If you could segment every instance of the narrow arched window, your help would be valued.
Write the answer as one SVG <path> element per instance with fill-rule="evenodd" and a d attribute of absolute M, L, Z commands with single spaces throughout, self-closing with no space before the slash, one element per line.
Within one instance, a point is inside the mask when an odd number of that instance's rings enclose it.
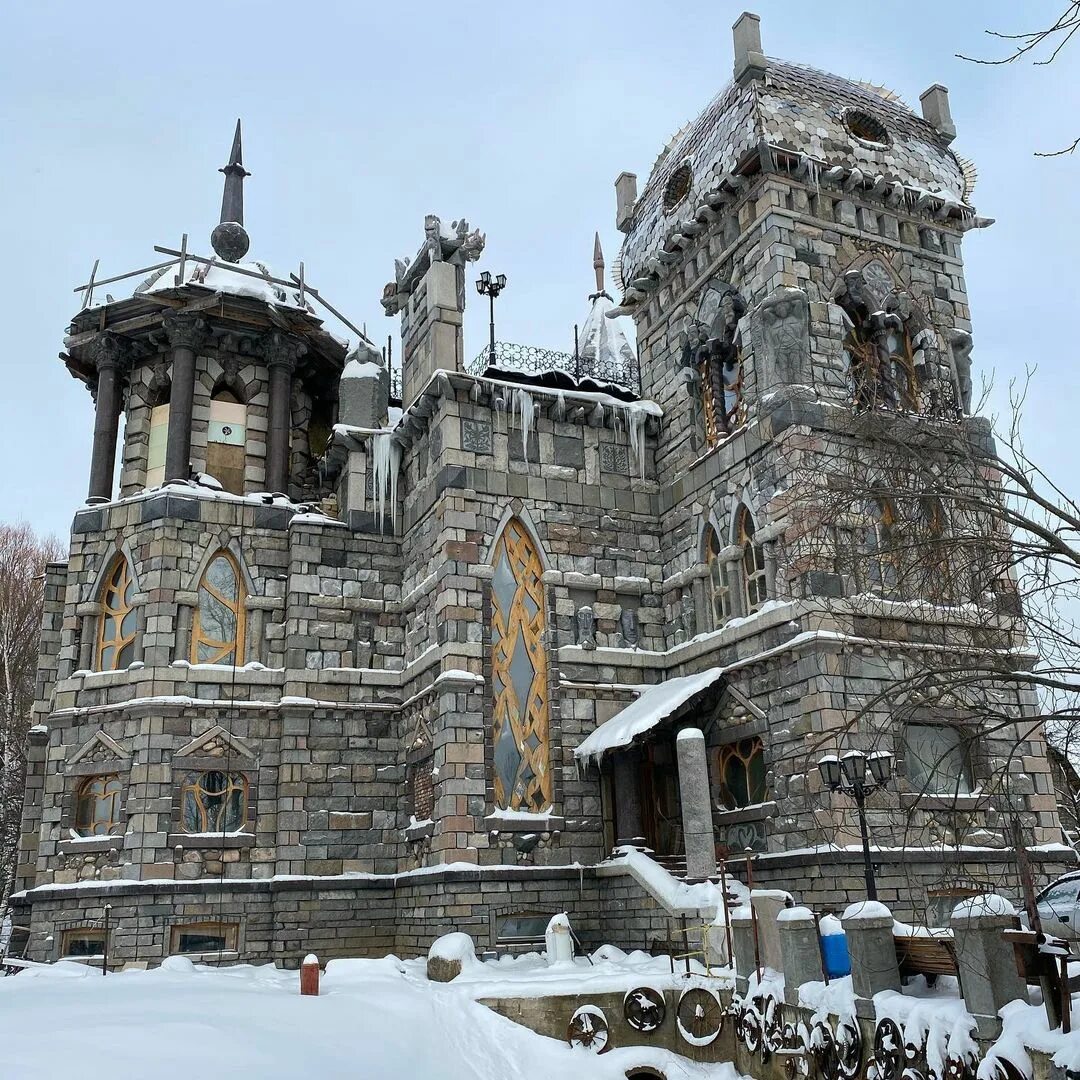
<path fill-rule="evenodd" d="M 195 663 L 230 665 L 243 664 L 245 617 L 244 598 L 239 567 L 232 554 L 221 550 L 210 561 L 199 584 L 192 636 L 191 661 Z"/>
<path fill-rule="evenodd" d="M 743 574 L 744 596 L 747 614 L 757 611 L 767 599 L 767 583 L 764 550 L 763 546 L 756 538 L 756 526 L 750 511 L 745 506 L 740 509 L 738 521 L 738 542 L 743 548 Z"/>
<path fill-rule="evenodd" d="M 521 521 L 511 518 L 495 547 L 492 583 L 492 620 L 493 750 L 495 802 L 499 808 L 540 811 L 550 806 L 552 799 L 550 765 L 547 663 L 543 639 L 546 623 L 541 561 L 537 550 Z"/>
<path fill-rule="evenodd" d="M 119 775 L 112 774 L 93 777 L 86 780 L 80 786 L 76 795 L 75 830 L 80 836 L 101 836 L 117 834 L 122 828 L 120 820 L 120 802 L 122 787 Z"/>
<path fill-rule="evenodd" d="M 225 388 L 217 388 L 211 397 L 209 425 L 207 437 L 206 472 L 221 484 L 223 489 L 234 494 L 243 494 L 246 450 L 246 405 L 231 391 Z"/>
<path fill-rule="evenodd" d="M 721 546 L 715 530 L 710 527 L 707 531 L 706 544 L 706 555 L 708 567 L 708 589 L 713 628 L 719 628 L 732 616 L 731 591 L 727 563 L 721 561 L 719 557 Z"/>
<path fill-rule="evenodd" d="M 183 831 L 188 833 L 235 832 L 244 828 L 247 822 L 248 798 L 248 780 L 244 774 L 212 770 L 187 774 L 181 787 L 181 819 Z"/>
<path fill-rule="evenodd" d="M 767 796 L 765 763 L 762 740 L 757 737 L 749 737 L 719 747 L 717 753 L 717 776 L 719 788 L 719 802 L 724 809 L 731 810 L 757 804 L 765 801 Z"/>
<path fill-rule="evenodd" d="M 150 411 L 146 477 L 144 487 L 149 488 L 162 485 L 165 481 L 166 454 L 170 406 L 167 401 L 153 406 Z"/>
<path fill-rule="evenodd" d="M 135 644 L 137 633 L 137 616 L 133 604 L 134 584 L 127 560 L 121 556 L 115 562 L 107 578 L 102 601 L 98 656 L 98 669 L 104 671 L 126 669 L 135 660 Z"/>

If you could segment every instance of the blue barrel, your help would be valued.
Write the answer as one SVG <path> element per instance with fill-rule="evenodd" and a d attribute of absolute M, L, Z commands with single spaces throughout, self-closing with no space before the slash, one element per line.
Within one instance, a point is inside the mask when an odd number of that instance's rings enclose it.
<path fill-rule="evenodd" d="M 826 973 L 831 978 L 837 978 L 850 975 L 851 971 L 850 959 L 846 941 L 846 935 L 840 933 L 821 937 L 822 949 Z"/>

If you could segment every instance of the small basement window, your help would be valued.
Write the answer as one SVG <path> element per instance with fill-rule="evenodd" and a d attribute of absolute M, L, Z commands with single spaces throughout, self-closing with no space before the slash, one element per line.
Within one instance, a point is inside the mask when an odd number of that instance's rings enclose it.
<path fill-rule="evenodd" d="M 850 134 L 861 142 L 887 146 L 891 145 L 891 138 L 889 132 L 884 123 L 870 114 L 858 109 L 849 109 L 844 112 L 843 117 L 844 124 Z"/>
<path fill-rule="evenodd" d="M 674 170 L 667 181 L 664 189 L 663 202 L 665 212 L 670 212 L 683 201 L 689 192 L 693 177 L 692 171 L 689 164 L 684 163 Z"/>
<path fill-rule="evenodd" d="M 171 942 L 170 953 L 177 954 L 228 952 L 237 950 L 238 924 L 205 922 L 181 926 L 173 926 L 171 933 Z"/>
<path fill-rule="evenodd" d="M 498 924 L 496 938 L 496 946 L 514 946 L 535 945 L 544 942 L 547 927 L 555 913 L 520 912 L 511 914 L 501 919 Z"/>
<path fill-rule="evenodd" d="M 63 931 L 62 940 L 61 955 L 66 958 L 83 958 L 104 956 L 106 938 L 104 928 L 74 928 Z"/>

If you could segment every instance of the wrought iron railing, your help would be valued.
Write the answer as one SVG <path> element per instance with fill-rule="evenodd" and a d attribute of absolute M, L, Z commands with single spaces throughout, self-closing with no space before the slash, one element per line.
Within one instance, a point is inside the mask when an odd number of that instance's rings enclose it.
<path fill-rule="evenodd" d="M 633 389 L 638 387 L 638 373 L 635 367 L 627 364 L 599 363 L 591 358 L 587 359 L 579 355 L 533 346 L 502 342 L 496 342 L 494 366 L 527 374 L 535 375 L 555 370 L 563 371 L 577 379 L 586 375 L 600 383 L 611 383 Z M 486 346 L 467 366 L 468 373 L 481 376 L 485 370 L 492 365 L 491 348 Z"/>

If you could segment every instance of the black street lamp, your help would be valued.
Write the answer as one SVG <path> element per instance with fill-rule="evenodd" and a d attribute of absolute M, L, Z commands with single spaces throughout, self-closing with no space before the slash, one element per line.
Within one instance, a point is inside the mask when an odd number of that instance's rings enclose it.
<path fill-rule="evenodd" d="M 476 282 L 478 294 L 489 296 L 490 312 L 489 366 L 496 366 L 495 328 L 494 317 L 494 302 L 506 286 L 508 280 L 504 274 L 495 275 L 494 279 L 489 271 L 483 271 Z"/>
<path fill-rule="evenodd" d="M 828 789 L 833 792 L 840 791 L 852 798 L 856 805 L 859 820 L 863 853 L 865 880 L 868 900 L 877 901 L 877 892 L 873 869 L 865 811 L 865 799 L 890 781 L 893 765 L 893 755 L 886 751 L 875 751 L 868 755 L 858 750 L 850 750 L 842 756 L 826 755 L 819 760 L 818 767 L 823 781 Z"/>

